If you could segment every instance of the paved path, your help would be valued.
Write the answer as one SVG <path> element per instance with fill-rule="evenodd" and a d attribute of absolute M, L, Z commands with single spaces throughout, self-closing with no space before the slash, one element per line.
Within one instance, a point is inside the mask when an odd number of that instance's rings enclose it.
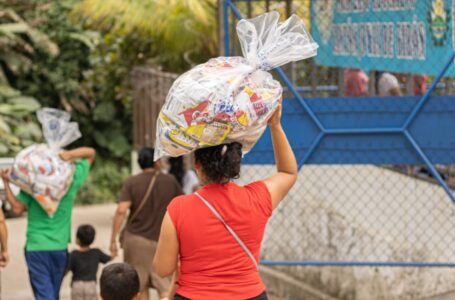
<path fill-rule="evenodd" d="M 10 251 L 11 261 L 8 267 L 1 271 L 1 281 L 2 285 L 1 300 L 26 300 L 33 299 L 31 288 L 28 281 L 27 271 L 23 254 L 23 249 L 25 242 L 26 222 L 26 218 L 19 218 L 6 220 L 9 231 Z M 108 251 L 112 218 L 115 210 L 115 205 L 109 204 L 107 205 L 98 205 L 87 207 L 76 207 L 73 212 L 73 218 L 72 237 L 74 237 L 78 225 L 85 223 L 92 224 L 97 229 L 97 236 L 94 245 L 107 252 Z M 61 291 L 61 300 L 69 300 L 70 290 L 69 286 L 70 276 L 66 276 Z M 69 249 L 73 249 L 75 245 L 71 244 Z M 115 261 L 121 261 L 118 257 Z M 153 300 L 158 298 L 151 298 Z"/>

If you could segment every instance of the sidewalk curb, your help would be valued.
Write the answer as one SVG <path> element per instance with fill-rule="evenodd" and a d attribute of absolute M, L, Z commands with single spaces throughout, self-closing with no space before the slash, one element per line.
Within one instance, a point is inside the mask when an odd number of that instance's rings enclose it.
<path fill-rule="evenodd" d="M 269 293 L 277 296 L 277 298 L 284 300 L 296 300 L 300 299 L 309 300 L 340 300 L 315 289 L 308 285 L 303 282 L 297 280 L 291 276 L 285 273 L 269 267 L 264 266 L 260 266 L 259 270 L 262 278 L 266 286 Z"/>

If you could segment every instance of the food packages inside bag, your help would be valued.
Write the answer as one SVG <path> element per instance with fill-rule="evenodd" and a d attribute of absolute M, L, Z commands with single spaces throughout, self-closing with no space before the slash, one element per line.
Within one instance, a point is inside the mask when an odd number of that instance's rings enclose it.
<path fill-rule="evenodd" d="M 43 130 L 43 134 L 47 144 L 34 144 L 22 150 L 16 157 L 13 166 L 9 175 L 12 183 L 15 184 L 34 198 L 51 218 L 56 212 L 61 199 L 66 193 L 71 185 L 75 167 L 72 163 L 62 160 L 59 155 L 59 151 L 65 146 L 77 139 L 81 136 L 77 123 L 69 122 L 70 118 L 69 114 L 65 112 L 55 109 L 45 108 L 37 112 L 39 121 L 41 122 Z"/>
<path fill-rule="evenodd" d="M 279 13 L 271 12 L 253 19 L 241 20 L 236 27 L 244 57 L 219 57 L 197 66 L 180 76 L 171 87 L 157 121 L 157 132 L 155 160 L 165 156 L 178 156 L 187 154 L 199 148 L 218 145 L 236 141 L 243 145 L 243 152 L 247 153 L 254 145 L 265 130 L 267 122 L 279 104 L 282 94 L 282 87 L 268 71 L 289 62 L 316 56 L 317 45 L 305 28 L 302 20 L 294 15 L 284 22 L 279 24 Z"/>

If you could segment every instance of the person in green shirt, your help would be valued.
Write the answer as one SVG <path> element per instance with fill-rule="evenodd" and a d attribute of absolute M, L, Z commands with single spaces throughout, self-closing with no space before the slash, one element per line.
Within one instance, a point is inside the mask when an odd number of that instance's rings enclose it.
<path fill-rule="evenodd" d="M 28 211 L 27 236 L 25 250 L 25 256 L 29 273 L 30 280 L 36 300 L 54 300 L 59 299 L 59 291 L 64 274 L 68 259 L 67 247 L 70 241 L 71 233 L 71 220 L 72 210 L 77 191 L 81 188 L 89 173 L 90 168 L 95 156 L 95 150 L 91 148 L 83 147 L 72 150 L 60 152 L 60 156 L 63 160 L 74 162 L 75 168 L 72 182 L 66 194 L 61 200 L 55 215 L 51 218 L 41 207 L 35 199 L 30 195 L 23 191 L 16 196 L 12 193 L 9 183 L 8 170 L 2 170 L 2 178 L 4 183 L 7 200 L 10 204 L 14 213 L 20 216 L 24 211 Z"/>

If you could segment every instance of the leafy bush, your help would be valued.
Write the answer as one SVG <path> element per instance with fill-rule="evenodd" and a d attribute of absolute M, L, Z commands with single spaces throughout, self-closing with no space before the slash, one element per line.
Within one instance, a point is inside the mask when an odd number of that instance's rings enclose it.
<path fill-rule="evenodd" d="M 130 173 L 128 167 L 120 167 L 115 161 L 107 161 L 97 158 L 92 168 L 91 172 L 87 181 L 78 193 L 76 200 L 76 204 L 86 205 L 90 204 L 94 204 L 112 202 L 116 201 L 124 180 L 128 177 Z"/>
<path fill-rule="evenodd" d="M 4 10 L 0 7 L 0 44 L 5 47 L 0 47 L 0 133 L 2 137 L 0 144 L 0 154 L 13 155 L 32 142 L 39 141 L 39 126 L 26 124 L 36 121 L 34 111 L 41 106 L 63 109 L 71 113 L 73 121 L 78 122 L 83 136 L 71 147 L 84 146 L 94 146 L 100 155 L 108 159 L 114 159 L 120 164 L 125 165 L 129 164 L 129 154 L 131 150 L 131 113 L 130 94 L 121 90 L 129 72 L 127 67 L 130 62 L 123 59 L 119 62 L 120 53 L 124 52 L 108 34 L 102 35 L 96 31 L 84 29 L 84 23 L 69 18 L 70 11 L 78 1 L 73 0 L 51 1 L 34 0 L 24 1 L 10 1 Z M 21 115 L 15 113 L 24 107 L 28 109 Z M 26 100 L 28 105 L 22 105 Z"/>
<path fill-rule="evenodd" d="M 72 15 L 80 21 L 81 17 L 89 27 L 111 36 L 130 41 L 123 48 L 128 51 L 121 56 L 130 60 L 138 56 L 148 59 L 148 63 L 153 63 L 162 67 L 166 70 L 174 72 L 181 72 L 196 64 L 203 62 L 217 53 L 216 34 L 216 0 L 156 0 L 152 1 L 132 0 L 82 0 L 74 7 Z"/>
<path fill-rule="evenodd" d="M 41 140 L 41 129 L 32 117 L 27 116 L 40 107 L 39 103 L 33 98 L 21 96 L 19 92 L 12 89 L 11 95 L 17 94 L 9 98 L 5 97 L 5 93 L 0 92 L 0 156 L 9 156 L 25 147 L 29 146 L 33 143 Z"/>
<path fill-rule="evenodd" d="M 35 120 L 31 115 L 42 105 L 34 98 L 29 96 L 15 86 L 17 79 L 27 73 L 33 66 L 33 61 L 36 57 L 36 52 L 42 52 L 43 56 L 51 57 L 56 56 L 59 50 L 56 44 L 51 41 L 46 34 L 36 29 L 21 17 L 13 10 L 0 8 L 0 138 L 0 155 L 8 156 L 33 143 L 41 140 L 41 131 Z"/>

